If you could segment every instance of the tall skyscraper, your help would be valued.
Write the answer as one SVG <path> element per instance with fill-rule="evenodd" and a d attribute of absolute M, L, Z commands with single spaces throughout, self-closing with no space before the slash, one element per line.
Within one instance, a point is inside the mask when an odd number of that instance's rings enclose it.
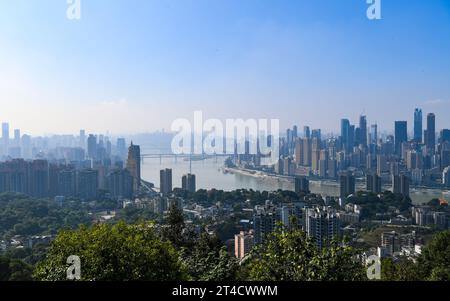
<path fill-rule="evenodd" d="M 95 159 L 97 156 L 97 137 L 92 134 L 90 134 L 87 140 L 88 146 L 88 158 L 91 159 Z"/>
<path fill-rule="evenodd" d="M 401 154 L 401 146 L 403 142 L 407 142 L 408 138 L 407 133 L 407 121 L 396 121 L 395 124 L 395 153 L 400 156 Z"/>
<path fill-rule="evenodd" d="M 435 151 L 436 140 L 435 119 L 435 114 L 431 113 L 430 112 L 427 116 L 427 121 L 426 140 L 426 145 L 428 150 L 432 151 L 433 155 Z"/>
<path fill-rule="evenodd" d="M 97 170 L 89 169 L 85 169 L 78 172 L 77 187 L 77 191 L 79 195 L 82 199 L 91 200 L 95 198 L 97 194 L 99 187 L 99 173 Z"/>
<path fill-rule="evenodd" d="M 364 115 L 360 116 L 359 124 L 360 134 L 359 140 L 360 144 L 364 146 L 364 147 L 367 146 L 367 121 L 366 116 L 362 116 Z"/>
<path fill-rule="evenodd" d="M 14 132 L 14 146 L 16 147 L 20 147 L 21 145 L 20 141 L 21 139 L 20 129 L 15 129 Z"/>
<path fill-rule="evenodd" d="M 168 194 L 172 192 L 172 169 L 162 169 L 164 170 L 160 170 L 160 192 L 163 194 Z"/>
<path fill-rule="evenodd" d="M 346 151 L 347 149 L 348 151 L 349 132 L 350 128 L 350 123 L 348 119 L 341 119 L 341 139 L 342 145 Z"/>
<path fill-rule="evenodd" d="M 117 155 L 122 159 L 124 159 L 126 155 L 126 142 L 124 138 L 118 138 L 117 141 Z"/>
<path fill-rule="evenodd" d="M 79 135 L 79 147 L 83 149 L 84 151 L 86 148 L 86 135 L 85 130 L 81 129 Z"/>
<path fill-rule="evenodd" d="M 373 124 L 371 125 L 370 136 L 370 144 L 377 145 L 378 141 L 378 128 L 377 124 Z"/>
<path fill-rule="evenodd" d="M 295 180 L 295 191 L 296 193 L 303 192 L 308 193 L 309 191 L 309 180 L 305 177 L 296 177 Z"/>
<path fill-rule="evenodd" d="M 381 193 L 382 188 L 381 187 L 381 177 L 379 176 L 375 173 L 370 173 L 366 175 L 366 187 L 367 191 L 377 194 Z"/>
<path fill-rule="evenodd" d="M 7 123 L 2 123 L 2 151 L 3 155 L 7 156 L 8 155 L 9 143 L 9 124 Z"/>
<path fill-rule="evenodd" d="M 351 152 L 352 151 L 354 146 L 355 146 L 355 127 L 354 125 L 350 125 L 348 132 L 348 138 L 346 151 L 349 152 Z"/>
<path fill-rule="evenodd" d="M 136 145 L 134 145 L 132 141 L 128 151 L 128 155 L 126 167 L 130 174 L 133 178 L 133 186 L 135 192 L 139 187 L 141 182 L 141 163 L 140 146 Z"/>
<path fill-rule="evenodd" d="M 392 189 L 393 193 L 400 194 L 401 194 L 406 197 L 409 197 L 409 179 L 406 175 L 402 174 L 400 175 L 392 175 Z"/>
<path fill-rule="evenodd" d="M 355 194 L 355 178 L 351 172 L 342 172 L 340 176 L 340 196 L 341 198 L 345 198 L 351 194 Z"/>
<path fill-rule="evenodd" d="M 440 142 L 441 144 L 447 142 L 449 142 L 450 144 L 450 129 L 442 129 L 440 133 Z"/>
<path fill-rule="evenodd" d="M 310 127 L 308 126 L 304 126 L 304 138 L 311 138 L 311 136 Z"/>
<path fill-rule="evenodd" d="M 187 191 L 193 193 L 196 191 L 196 176 L 193 174 L 187 174 L 182 176 L 182 189 Z"/>
<path fill-rule="evenodd" d="M 423 121 L 422 110 L 417 108 L 416 107 L 414 114 L 414 141 L 418 142 L 416 143 L 421 143 L 423 139 L 422 140 L 423 130 Z"/>

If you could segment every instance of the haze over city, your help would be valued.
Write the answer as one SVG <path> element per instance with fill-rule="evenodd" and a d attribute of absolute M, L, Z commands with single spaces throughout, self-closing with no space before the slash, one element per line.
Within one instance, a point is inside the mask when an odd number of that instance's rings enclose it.
<path fill-rule="evenodd" d="M 366 18 L 366 1 L 255 1 L 218 0 L 214 1 L 82 1 L 81 20 L 71 21 L 66 18 L 67 1 L 19 1 L 1 1 L 0 8 L 0 120 L 33 135 L 52 133 L 76 133 L 82 128 L 89 132 L 124 134 L 168 129 L 175 118 L 192 118 L 194 110 L 201 109 L 208 118 L 280 118 L 281 128 L 297 124 L 339 133 L 340 119 L 345 117 L 356 123 L 360 114 L 367 115 L 370 123 L 378 122 L 380 131 L 393 131 L 394 120 L 407 120 L 411 125 L 414 107 L 422 107 L 424 114 L 435 112 L 437 129 L 450 128 L 450 93 L 450 40 L 450 3 L 446 1 L 383 1 L 382 19 L 374 22 Z"/>

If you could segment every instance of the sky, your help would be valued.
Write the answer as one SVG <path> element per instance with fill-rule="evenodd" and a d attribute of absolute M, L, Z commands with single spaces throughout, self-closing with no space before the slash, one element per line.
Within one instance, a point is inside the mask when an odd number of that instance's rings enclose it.
<path fill-rule="evenodd" d="M 301 129 L 304 125 L 338 133 L 341 118 L 348 118 L 356 124 L 361 113 L 367 115 L 368 123 L 377 123 L 381 131 L 391 131 L 395 120 L 407 120 L 411 132 L 414 107 L 421 107 L 425 115 L 430 112 L 436 113 L 437 129 L 450 128 L 450 0 L 381 0 L 381 20 L 369 20 L 366 15 L 368 4 L 363 0 L 81 0 L 81 20 L 68 20 L 66 13 L 68 0 L 0 0 L 0 122 L 10 122 L 11 129 L 20 128 L 23 133 L 38 135 L 53 133 L 74 134 L 84 128 L 87 132 L 123 134 L 169 129 L 175 118 L 193 119 L 194 111 L 202 110 L 205 118 L 279 118 L 282 128 L 297 124 Z"/>

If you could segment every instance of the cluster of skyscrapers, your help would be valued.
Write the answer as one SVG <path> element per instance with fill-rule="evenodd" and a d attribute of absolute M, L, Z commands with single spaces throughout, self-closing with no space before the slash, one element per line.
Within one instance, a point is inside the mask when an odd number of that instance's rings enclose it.
<path fill-rule="evenodd" d="M 368 125 L 366 116 L 360 116 L 358 125 L 352 125 L 348 119 L 342 119 L 340 135 L 323 138 L 320 129 L 311 130 L 306 125 L 303 135 L 299 135 L 297 126 L 287 130 L 286 137 L 281 140 L 281 154 L 279 162 L 273 167 L 275 173 L 287 176 L 305 176 L 310 178 L 327 179 L 339 179 L 341 190 L 341 197 L 354 193 L 355 188 L 355 178 L 365 178 L 367 190 L 378 194 L 383 190 L 382 186 L 390 185 L 393 192 L 409 196 L 409 186 L 414 185 L 434 187 L 450 187 L 449 179 L 450 153 L 450 129 L 443 129 L 437 134 L 436 129 L 436 117 L 434 113 L 429 113 L 426 118 L 426 128 L 423 129 L 422 109 L 415 109 L 414 114 L 413 136 L 408 135 L 408 121 L 395 121 L 394 126 L 394 133 L 380 135 L 377 124 Z"/>
<path fill-rule="evenodd" d="M 127 158 L 125 138 L 117 138 L 117 144 L 113 145 L 108 137 L 101 135 L 92 135 L 86 136 L 85 131 L 81 129 L 79 137 L 70 136 L 56 136 L 49 138 L 32 138 L 26 135 L 20 136 L 20 130 L 15 130 L 14 140 L 10 142 L 9 133 L 9 125 L 4 123 L 2 129 L 2 156 L 3 160 L 0 164 L 0 192 L 14 192 L 27 194 L 36 197 L 53 197 L 57 196 L 74 197 L 88 200 L 96 198 L 102 192 L 113 198 L 130 198 L 138 191 L 141 181 L 140 166 L 141 162 L 139 146 L 131 144 Z"/>

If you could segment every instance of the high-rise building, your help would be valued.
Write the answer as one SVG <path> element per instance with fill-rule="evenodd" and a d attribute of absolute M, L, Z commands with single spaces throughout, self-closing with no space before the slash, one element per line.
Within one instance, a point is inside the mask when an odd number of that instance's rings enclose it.
<path fill-rule="evenodd" d="M 58 177 L 58 186 L 57 190 L 59 196 L 63 196 L 68 197 L 77 195 L 76 194 L 76 173 L 74 169 L 68 168 L 60 171 Z"/>
<path fill-rule="evenodd" d="M 378 141 L 378 128 L 377 124 L 373 124 L 371 125 L 370 136 L 370 144 L 377 145 Z"/>
<path fill-rule="evenodd" d="M 414 114 L 414 141 L 418 143 L 421 143 L 423 139 L 422 140 L 423 130 L 423 119 L 422 110 L 418 108 L 416 108 Z"/>
<path fill-rule="evenodd" d="M 385 248 L 386 248 L 387 251 L 389 255 L 395 254 L 393 253 L 396 252 L 400 251 L 400 242 L 399 235 L 394 231 L 391 232 L 388 232 L 382 233 L 381 238 L 381 246 Z"/>
<path fill-rule="evenodd" d="M 134 145 L 132 141 L 131 144 L 128 150 L 128 156 L 126 166 L 126 168 L 129 172 L 133 179 L 133 191 L 137 191 L 141 184 L 141 161 L 140 146 L 138 145 Z"/>
<path fill-rule="evenodd" d="M 163 194 L 168 194 L 172 192 L 172 169 L 162 169 L 164 170 L 160 170 L 160 192 Z"/>
<path fill-rule="evenodd" d="M 182 176 L 182 189 L 192 193 L 196 192 L 196 176 L 193 174 L 187 174 Z"/>
<path fill-rule="evenodd" d="M 14 147 L 20 147 L 21 145 L 20 141 L 21 139 L 20 129 L 15 129 L 14 132 Z"/>
<path fill-rule="evenodd" d="M 313 238 L 318 248 L 321 249 L 329 244 L 332 240 L 340 235 L 340 225 L 339 220 L 335 212 L 330 208 L 320 208 L 319 207 L 312 209 L 307 209 L 306 214 L 306 232 L 309 238 Z"/>
<path fill-rule="evenodd" d="M 106 178 L 106 189 L 110 192 L 112 197 L 116 199 L 123 198 L 131 198 L 133 195 L 134 186 L 133 188 L 134 180 L 130 173 L 128 169 L 118 169 L 111 172 Z"/>
<path fill-rule="evenodd" d="M 345 198 L 350 195 L 355 193 L 355 178 L 351 172 L 342 172 L 340 176 L 340 196 L 341 198 Z"/>
<path fill-rule="evenodd" d="M 341 142 L 344 149 L 348 150 L 348 140 L 350 125 L 350 123 L 348 119 L 342 119 L 341 122 Z"/>
<path fill-rule="evenodd" d="M 242 259 L 249 254 L 254 245 L 254 237 L 252 229 L 248 232 L 242 231 L 238 234 L 235 235 L 235 240 L 234 238 L 235 246 L 235 257 L 239 259 Z"/>
<path fill-rule="evenodd" d="M 396 121 L 395 124 L 395 152 L 399 157 L 401 154 L 401 147 L 403 142 L 407 142 L 408 138 L 407 133 L 407 121 Z"/>
<path fill-rule="evenodd" d="M 436 142 L 435 143 L 436 138 L 435 121 L 435 114 L 431 113 L 430 112 L 427 116 L 427 122 L 426 139 L 425 143 L 427 147 L 427 149 L 431 151 L 433 155 L 434 154 Z"/>
<path fill-rule="evenodd" d="M 117 141 L 117 155 L 121 158 L 119 159 L 124 159 L 126 155 L 126 142 L 124 138 L 118 138 Z"/>
<path fill-rule="evenodd" d="M 303 141 L 303 156 L 304 154 L 303 165 L 306 166 L 311 166 L 312 164 L 312 140 L 309 138 L 304 138 Z"/>
<path fill-rule="evenodd" d="M 295 160 L 298 166 L 304 166 L 305 157 L 304 154 L 304 143 L 303 145 L 304 139 L 298 138 L 296 139 L 295 150 Z"/>
<path fill-rule="evenodd" d="M 377 155 L 377 173 L 380 177 L 384 172 L 388 171 L 387 163 L 385 155 Z"/>
<path fill-rule="evenodd" d="M 97 138 L 95 135 L 91 134 L 90 134 L 87 140 L 88 146 L 88 158 L 91 159 L 91 160 L 96 158 L 97 156 Z"/>
<path fill-rule="evenodd" d="M 364 115 L 360 116 L 359 125 L 360 132 L 359 143 L 365 147 L 368 143 L 367 142 L 367 121 L 366 116 L 362 116 Z"/>
<path fill-rule="evenodd" d="M 400 194 L 406 197 L 409 197 L 409 185 L 410 181 L 408 177 L 404 174 L 400 174 L 402 175 L 392 175 L 392 189 L 393 193 L 398 194 Z"/>
<path fill-rule="evenodd" d="M 77 177 L 77 193 L 81 199 L 90 200 L 97 198 L 98 189 L 99 185 L 98 184 L 99 178 L 98 171 L 93 169 L 85 169 L 79 171 Z"/>
<path fill-rule="evenodd" d="M 253 216 L 254 234 L 255 244 L 260 244 L 265 242 L 268 237 L 268 235 L 274 231 L 278 222 L 280 221 L 280 215 L 276 208 L 269 204 L 264 205 L 266 206 L 256 206 Z"/>
<path fill-rule="evenodd" d="M 304 126 L 304 138 L 310 139 L 311 137 L 310 127 L 308 126 Z"/>
<path fill-rule="evenodd" d="M 8 155 L 9 143 L 9 124 L 7 123 L 2 123 L 2 151 L 3 155 L 7 156 Z"/>
<path fill-rule="evenodd" d="M 450 129 L 442 129 L 440 133 L 440 142 L 441 144 L 446 142 L 450 143 Z"/>
<path fill-rule="evenodd" d="M 84 151 L 86 148 L 86 133 L 84 129 L 81 129 L 79 135 L 79 147 L 83 149 Z"/>
<path fill-rule="evenodd" d="M 336 159 L 333 159 L 329 160 L 327 165 L 328 167 L 327 173 L 328 177 L 333 179 L 337 178 L 337 161 Z"/>
<path fill-rule="evenodd" d="M 302 192 L 309 193 L 309 180 L 305 177 L 296 177 L 295 180 L 295 192 L 298 193 Z"/>
<path fill-rule="evenodd" d="M 379 176 L 375 173 L 371 173 L 366 175 L 366 190 L 372 192 L 376 194 L 378 194 L 382 192 L 381 177 Z"/>

